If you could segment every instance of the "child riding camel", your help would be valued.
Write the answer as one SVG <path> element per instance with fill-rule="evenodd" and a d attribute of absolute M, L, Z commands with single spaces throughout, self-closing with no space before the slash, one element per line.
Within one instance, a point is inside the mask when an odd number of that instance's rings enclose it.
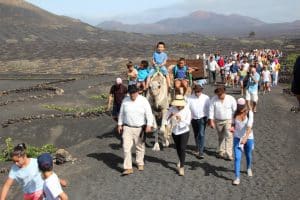
<path fill-rule="evenodd" d="M 146 86 L 146 81 L 149 73 L 149 69 L 148 68 L 149 64 L 148 61 L 144 60 L 143 59 L 137 69 L 138 73 L 137 78 L 137 87 L 140 88 L 140 91 L 145 90 Z"/>
<path fill-rule="evenodd" d="M 134 67 L 133 63 L 130 61 L 126 64 L 128 71 L 127 70 L 128 81 L 128 85 L 135 85 L 137 82 L 137 78 L 138 72 Z"/>
<path fill-rule="evenodd" d="M 165 43 L 163 42 L 158 42 L 156 46 L 156 50 L 153 54 L 152 59 L 152 63 L 153 67 L 150 70 L 147 80 L 146 88 L 148 88 L 150 80 L 150 79 L 155 73 L 157 69 L 156 69 L 157 67 L 166 78 L 167 84 L 169 89 L 171 87 L 170 82 L 170 80 L 167 68 L 166 69 L 166 64 L 168 57 L 166 53 L 164 52 L 165 50 Z"/>
<path fill-rule="evenodd" d="M 187 91 L 190 79 L 191 71 L 192 73 L 193 69 L 186 66 L 186 62 L 185 58 L 180 58 L 178 61 L 177 65 L 173 67 L 172 71 L 174 79 L 175 93 L 177 94 L 182 93 L 180 94 L 185 95 L 186 91 Z M 182 87 L 183 89 L 183 91 L 179 91 L 181 90 Z"/>

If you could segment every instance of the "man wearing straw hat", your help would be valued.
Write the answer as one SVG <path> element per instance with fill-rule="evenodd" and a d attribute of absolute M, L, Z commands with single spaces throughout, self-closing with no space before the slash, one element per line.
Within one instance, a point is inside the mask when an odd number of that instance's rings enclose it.
<path fill-rule="evenodd" d="M 185 152 L 189 137 L 189 133 L 190 129 L 189 128 L 191 120 L 191 112 L 188 106 L 186 106 L 186 102 L 183 96 L 181 95 L 176 95 L 174 100 L 171 102 L 171 106 L 167 114 L 167 121 L 171 124 L 172 136 L 176 147 L 178 158 L 179 156 L 179 163 L 177 164 L 178 172 L 180 176 L 184 176 L 184 174 Z"/>

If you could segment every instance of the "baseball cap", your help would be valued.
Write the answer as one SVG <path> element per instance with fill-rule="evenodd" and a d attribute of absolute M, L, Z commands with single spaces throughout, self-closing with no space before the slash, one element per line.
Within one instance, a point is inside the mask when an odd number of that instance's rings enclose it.
<path fill-rule="evenodd" d="M 52 154 L 46 153 L 41 154 L 40 157 L 39 155 L 37 159 L 38 161 L 38 166 L 41 171 L 51 171 L 53 167 L 53 159 L 51 155 Z"/>
<path fill-rule="evenodd" d="M 138 92 L 138 89 L 136 85 L 129 85 L 128 88 L 128 93 L 130 94 Z"/>
<path fill-rule="evenodd" d="M 240 98 L 237 100 L 237 104 L 240 105 L 245 105 L 246 104 L 246 100 L 244 98 Z"/>

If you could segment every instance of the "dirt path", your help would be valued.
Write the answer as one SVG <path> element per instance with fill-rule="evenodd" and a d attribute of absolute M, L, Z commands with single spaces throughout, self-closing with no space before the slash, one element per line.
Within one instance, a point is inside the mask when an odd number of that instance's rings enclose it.
<path fill-rule="evenodd" d="M 42 120 L 29 123 L 21 123 L 0 129 L 1 144 L 4 137 L 8 136 L 33 144 L 53 142 L 60 147 L 66 147 L 78 160 L 74 164 L 70 163 L 60 166 L 55 166 L 55 170 L 62 178 L 66 178 L 70 183 L 66 190 L 71 200 L 83 200 L 102 199 L 106 200 L 125 199 L 162 199 L 166 200 L 171 199 L 262 199 L 300 199 L 299 189 L 300 183 L 299 139 L 300 135 L 300 114 L 291 113 L 289 109 L 295 102 L 294 98 L 281 93 L 282 88 L 278 87 L 269 94 L 259 97 L 258 112 L 255 116 L 254 132 L 255 142 L 253 169 L 254 177 L 248 178 L 245 171 L 245 158 L 243 158 L 241 184 L 237 187 L 230 185 L 234 176 L 233 163 L 215 158 L 215 153 L 217 142 L 216 131 L 208 128 L 206 133 L 207 145 L 205 159 L 199 160 L 192 155 L 191 150 L 194 146 L 193 134 L 191 132 L 186 161 L 186 175 L 180 178 L 176 173 L 176 167 L 177 159 L 175 149 L 171 147 L 159 152 L 151 151 L 153 138 L 148 138 L 145 160 L 145 172 L 138 172 L 135 168 L 135 173 L 127 177 L 121 177 L 122 167 L 122 150 L 117 139 L 113 135 L 114 122 L 107 116 L 91 119 L 78 119 Z M 18 187 L 13 187 L 9 199 L 20 199 L 21 195 Z M 212 86 L 207 86 L 204 91 L 211 96 L 213 90 Z M 0 180 L 2 183 L 8 174 L 0 174 Z M 73 92 L 77 87 L 82 90 L 78 83 L 74 83 Z M 5 113 L 1 112 L 1 118 L 5 118 Z M 0 166 L 7 166 L 7 163 L 1 163 Z M 227 90 L 231 93 L 232 89 Z"/>

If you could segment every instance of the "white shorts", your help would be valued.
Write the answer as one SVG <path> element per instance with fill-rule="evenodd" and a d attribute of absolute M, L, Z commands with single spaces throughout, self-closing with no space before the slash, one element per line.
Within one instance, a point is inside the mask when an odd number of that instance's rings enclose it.
<path fill-rule="evenodd" d="M 237 73 L 233 73 L 230 75 L 231 79 L 231 80 L 235 80 L 237 76 Z"/>
<path fill-rule="evenodd" d="M 253 93 L 250 93 L 247 89 L 246 92 L 246 97 L 245 97 L 247 101 L 257 102 L 258 100 L 258 96 L 257 92 Z"/>

